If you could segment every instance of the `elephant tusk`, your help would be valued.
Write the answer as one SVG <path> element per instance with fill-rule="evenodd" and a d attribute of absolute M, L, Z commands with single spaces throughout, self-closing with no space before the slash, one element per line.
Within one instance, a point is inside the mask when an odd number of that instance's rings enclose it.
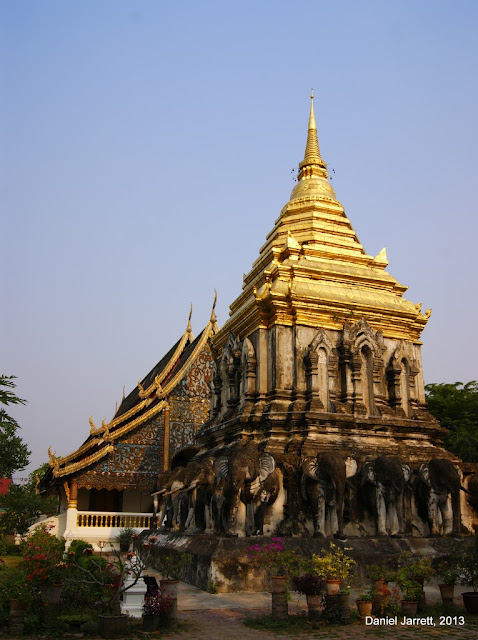
<path fill-rule="evenodd" d="M 151 496 L 158 496 L 164 494 L 166 491 L 166 489 L 162 489 L 158 491 L 151 494 Z"/>

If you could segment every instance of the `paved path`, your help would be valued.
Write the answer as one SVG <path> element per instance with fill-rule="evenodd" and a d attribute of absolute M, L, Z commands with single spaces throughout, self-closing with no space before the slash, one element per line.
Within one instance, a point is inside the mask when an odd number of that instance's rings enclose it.
<path fill-rule="evenodd" d="M 478 640 L 478 620 L 460 625 L 439 625 L 439 619 L 435 620 L 437 626 L 399 626 L 395 627 L 385 626 L 372 627 L 357 624 L 345 626 L 337 625 L 324 625 L 299 633 L 288 634 L 256 629 L 244 625 L 244 618 L 270 614 L 271 596 L 268 592 L 254 593 L 210 594 L 181 582 L 178 597 L 180 628 L 175 631 L 162 632 L 160 636 L 173 640 L 253 640 L 296 640 L 371 640 L 375 639 L 412 640 L 437 640 Z M 305 597 L 293 593 L 289 608 L 290 613 L 307 615 Z M 438 586 L 426 586 L 427 603 L 440 602 Z M 465 589 L 457 589 L 458 595 Z M 457 598 L 456 603 L 460 602 L 461 598 Z"/>
<path fill-rule="evenodd" d="M 179 624 L 176 630 L 162 630 L 150 634 L 138 631 L 139 625 L 131 632 L 130 640 L 142 640 L 159 638 L 169 640 L 372 640 L 478 640 L 478 617 L 467 621 L 464 625 L 439 625 L 439 620 L 435 618 L 436 626 L 368 626 L 356 624 L 346 626 L 325 624 L 314 627 L 306 625 L 304 631 L 295 633 L 287 633 L 255 629 L 243 624 L 246 618 L 270 614 L 271 606 L 271 597 L 269 592 L 254 593 L 210 594 L 185 583 L 180 583 L 178 597 Z M 306 615 L 306 606 L 305 597 L 293 594 L 289 607 L 289 613 Z M 425 590 L 428 603 L 440 601 L 439 591 L 436 586 L 427 586 Z M 0 634 L 0 638 L 10 640 L 8 635 Z M 41 635 L 46 640 L 51 640 L 50 635 Z M 101 640 L 90 636 L 88 640 Z M 456 603 L 461 602 L 461 598 L 457 597 Z M 458 589 L 458 595 L 465 589 Z M 354 601 L 353 594 L 350 602 Z"/>

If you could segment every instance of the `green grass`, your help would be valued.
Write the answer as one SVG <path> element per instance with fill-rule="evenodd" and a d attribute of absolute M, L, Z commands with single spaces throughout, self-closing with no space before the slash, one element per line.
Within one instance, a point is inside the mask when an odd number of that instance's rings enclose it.
<path fill-rule="evenodd" d="M 22 558 L 19 556 L 8 555 L 10 556 L 0 556 L 0 559 L 8 566 L 15 566 L 19 564 L 21 562 Z"/>
<path fill-rule="evenodd" d="M 283 620 L 279 620 L 269 615 L 262 615 L 257 617 L 249 616 L 245 619 L 244 624 L 249 627 L 259 630 L 265 630 L 273 632 L 292 633 L 301 633 L 310 632 L 313 626 L 305 616 L 289 615 L 287 619 Z"/>

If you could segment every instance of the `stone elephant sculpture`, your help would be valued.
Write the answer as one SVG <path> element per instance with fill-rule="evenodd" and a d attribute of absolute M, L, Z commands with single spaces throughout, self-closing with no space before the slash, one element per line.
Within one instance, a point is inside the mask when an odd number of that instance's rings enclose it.
<path fill-rule="evenodd" d="M 264 524 L 267 508 L 276 502 L 280 489 L 280 481 L 277 469 L 275 469 L 263 480 L 257 479 L 255 482 L 246 484 L 241 496 L 246 505 L 246 536 L 264 535 Z"/>
<path fill-rule="evenodd" d="M 193 460 L 186 466 L 185 471 L 181 479 L 184 485 L 181 491 L 182 500 L 186 501 L 187 509 L 187 517 L 184 523 L 184 530 L 193 527 L 195 532 L 202 532 L 212 529 L 210 506 L 214 484 L 216 478 L 213 465 L 214 461 L 214 457 L 207 457 L 201 460 Z"/>
<path fill-rule="evenodd" d="M 312 511 L 315 537 L 324 537 L 331 534 L 338 538 L 344 538 L 343 525 L 344 498 L 346 479 L 346 465 L 342 457 L 334 453 L 320 453 L 316 456 L 303 458 L 302 465 L 301 491 L 303 497 L 311 507 Z"/>
<path fill-rule="evenodd" d="M 219 519 L 223 522 L 223 528 L 226 535 L 236 536 L 237 515 L 241 497 L 246 504 L 247 521 L 245 534 L 252 532 L 262 531 L 264 516 L 267 508 L 277 496 L 278 490 L 274 476 L 270 477 L 275 471 L 275 460 L 270 454 L 259 451 L 257 444 L 251 441 L 237 443 L 231 447 L 229 455 L 220 456 L 215 460 L 214 469 L 217 479 L 217 486 L 222 485 L 222 513 Z M 256 502 L 260 503 L 258 510 Z M 266 482 L 269 477 L 271 482 Z"/>
<path fill-rule="evenodd" d="M 173 469 L 167 470 L 159 474 L 157 482 L 158 490 L 152 494 L 153 498 L 153 516 L 158 516 L 158 529 L 165 525 L 165 528 L 171 528 L 172 524 L 173 508 L 171 488 L 181 477 L 184 472 L 184 467 L 180 466 Z"/>
<path fill-rule="evenodd" d="M 373 461 L 366 462 L 363 466 L 361 473 L 361 492 L 365 503 L 374 514 L 376 527 L 376 535 L 381 536 L 391 535 L 400 536 L 404 534 L 405 527 L 404 508 L 404 492 L 411 476 L 410 466 L 402 464 L 396 456 L 380 455 Z"/>
<path fill-rule="evenodd" d="M 455 466 L 449 459 L 439 458 L 433 458 L 427 463 L 420 466 L 415 484 L 415 491 L 418 513 L 423 520 L 428 523 L 431 536 L 446 535 L 459 535 L 461 531 L 461 510 L 460 501 L 461 479 Z"/>
<path fill-rule="evenodd" d="M 470 506 L 478 513 L 478 474 L 472 474 L 468 481 L 468 487 L 467 492 L 468 494 L 467 499 Z"/>

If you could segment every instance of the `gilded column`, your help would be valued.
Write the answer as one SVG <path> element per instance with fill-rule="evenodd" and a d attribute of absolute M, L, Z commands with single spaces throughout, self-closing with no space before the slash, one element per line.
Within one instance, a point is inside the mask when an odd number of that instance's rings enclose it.
<path fill-rule="evenodd" d="M 78 499 L 78 482 L 77 478 L 74 478 L 69 481 L 69 487 L 68 504 L 68 508 L 73 508 L 77 509 Z"/>
<path fill-rule="evenodd" d="M 65 531 L 65 537 L 67 541 L 67 546 L 69 546 L 71 540 L 80 537 L 76 533 L 78 522 L 77 523 L 78 515 L 78 511 L 77 507 L 78 503 L 78 482 L 77 478 L 73 478 L 63 484 L 67 500 L 66 524 Z"/>
<path fill-rule="evenodd" d="M 163 411 L 163 466 L 162 470 L 165 471 L 170 468 L 170 410 L 169 397 L 167 400 L 167 404 Z"/>

